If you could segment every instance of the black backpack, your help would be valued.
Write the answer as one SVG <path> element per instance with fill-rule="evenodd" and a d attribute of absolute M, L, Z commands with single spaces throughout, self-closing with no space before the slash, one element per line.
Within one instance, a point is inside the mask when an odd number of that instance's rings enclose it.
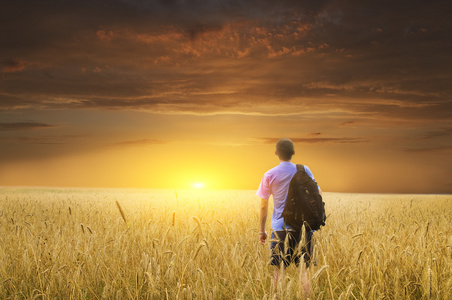
<path fill-rule="evenodd" d="M 297 171 L 290 182 L 288 194 L 282 215 L 284 219 L 285 225 L 289 225 L 293 229 L 299 232 L 304 224 L 308 230 L 318 230 L 320 227 L 325 225 L 326 216 L 325 213 L 325 204 L 319 192 L 317 183 L 306 173 L 303 165 L 297 163 Z"/>

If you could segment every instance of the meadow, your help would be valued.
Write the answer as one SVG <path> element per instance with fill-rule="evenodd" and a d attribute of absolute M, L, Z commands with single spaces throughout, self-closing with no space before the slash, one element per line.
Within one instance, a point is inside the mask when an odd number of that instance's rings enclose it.
<path fill-rule="evenodd" d="M 288 268 L 275 293 L 271 289 L 272 268 L 268 266 L 269 246 L 258 244 L 257 224 L 260 200 L 254 195 L 254 191 L 165 190 L 0 188 L 0 299 L 283 299 L 298 299 L 302 297 L 300 269 L 293 266 Z M 327 225 L 315 233 L 314 253 L 317 265 L 307 269 L 311 281 L 311 299 L 450 299 L 452 292 L 452 195 L 387 195 L 323 193 L 328 217 Z"/>

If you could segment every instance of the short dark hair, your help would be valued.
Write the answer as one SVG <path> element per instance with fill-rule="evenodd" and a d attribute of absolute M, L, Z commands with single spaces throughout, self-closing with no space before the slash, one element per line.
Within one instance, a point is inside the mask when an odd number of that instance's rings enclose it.
<path fill-rule="evenodd" d="M 294 144 L 290 139 L 286 138 L 281 138 L 276 144 L 276 152 L 279 158 L 286 161 L 291 160 L 292 157 L 294 153 Z"/>

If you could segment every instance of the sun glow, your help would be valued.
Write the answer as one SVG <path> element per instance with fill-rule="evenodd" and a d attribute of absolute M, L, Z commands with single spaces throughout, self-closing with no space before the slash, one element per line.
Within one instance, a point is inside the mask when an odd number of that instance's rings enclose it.
<path fill-rule="evenodd" d="M 193 183 L 192 186 L 193 188 L 197 189 L 201 189 L 205 187 L 205 184 L 201 182 L 195 182 L 197 183 Z"/>

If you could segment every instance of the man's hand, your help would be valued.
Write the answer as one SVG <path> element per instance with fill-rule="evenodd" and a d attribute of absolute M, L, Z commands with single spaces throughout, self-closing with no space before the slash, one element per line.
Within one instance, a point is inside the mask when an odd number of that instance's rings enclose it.
<path fill-rule="evenodd" d="M 261 244 L 265 244 L 266 238 L 267 240 L 267 235 L 265 231 L 265 228 L 268 211 L 268 199 L 265 199 L 261 198 L 261 203 L 259 221 L 259 240 Z"/>
<path fill-rule="evenodd" d="M 266 241 L 267 237 L 267 233 L 265 232 L 260 232 L 259 235 L 259 240 L 262 245 L 264 245 Z"/>

